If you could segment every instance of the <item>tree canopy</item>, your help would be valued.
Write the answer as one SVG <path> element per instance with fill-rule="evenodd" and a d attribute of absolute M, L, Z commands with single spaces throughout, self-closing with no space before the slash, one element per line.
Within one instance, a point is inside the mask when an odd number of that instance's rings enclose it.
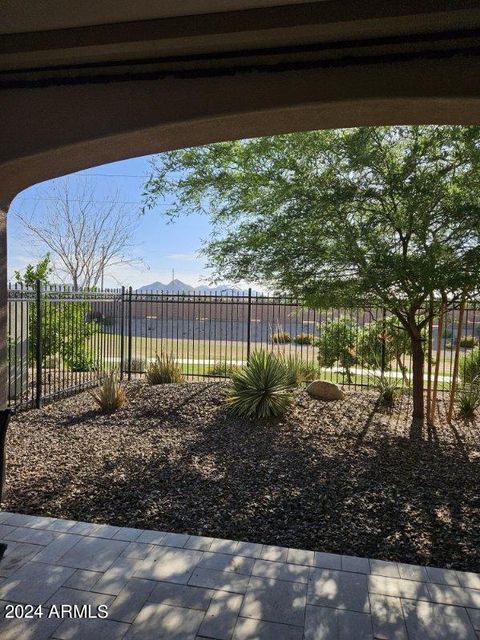
<path fill-rule="evenodd" d="M 166 211 L 172 217 L 192 212 L 207 211 L 214 227 L 204 249 L 218 277 L 266 283 L 281 291 L 302 295 L 313 307 L 379 305 L 394 314 L 411 339 L 414 374 L 415 415 L 423 419 L 423 359 L 422 331 L 431 316 L 421 312 L 431 299 L 452 306 L 464 295 L 477 292 L 480 280 L 480 127 L 398 126 L 298 133 L 250 140 L 227 142 L 166 153 L 154 159 L 152 175 L 145 186 L 145 207 L 152 207 L 161 197 L 174 195 L 174 202 Z"/>

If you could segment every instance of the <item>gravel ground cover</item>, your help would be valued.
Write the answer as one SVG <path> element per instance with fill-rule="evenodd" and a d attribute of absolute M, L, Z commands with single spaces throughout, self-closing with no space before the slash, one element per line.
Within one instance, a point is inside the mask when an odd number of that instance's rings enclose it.
<path fill-rule="evenodd" d="M 425 429 L 421 440 L 410 430 L 410 400 L 405 395 L 392 412 L 377 406 L 376 392 L 348 392 L 345 401 L 330 403 L 315 401 L 302 391 L 288 414 L 282 420 L 258 422 L 230 417 L 224 408 L 225 384 L 217 382 L 187 383 L 153 387 L 137 382 L 128 385 L 129 405 L 112 415 L 99 414 L 87 392 L 36 410 L 20 413 L 12 422 L 7 441 L 8 462 L 5 510 L 118 525 L 189 533 L 470 570 L 480 572 L 480 423 L 456 421 L 450 427 L 445 423 L 445 407 L 441 404 L 438 428 Z"/>

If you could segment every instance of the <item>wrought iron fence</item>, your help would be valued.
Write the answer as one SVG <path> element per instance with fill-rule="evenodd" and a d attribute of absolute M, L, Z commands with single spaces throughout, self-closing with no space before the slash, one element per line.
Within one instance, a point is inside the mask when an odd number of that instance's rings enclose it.
<path fill-rule="evenodd" d="M 254 350 L 269 349 L 285 357 L 301 360 L 312 368 L 317 367 L 322 378 L 356 387 L 373 387 L 381 375 L 391 378 L 400 386 L 408 385 L 412 373 L 409 351 L 395 350 L 385 329 L 391 320 L 384 309 L 333 309 L 320 311 L 307 308 L 300 300 L 284 296 L 246 295 L 225 291 L 214 295 L 191 292 L 139 292 L 124 288 L 100 291 L 74 291 L 66 287 L 44 287 L 38 283 L 34 290 L 17 285 L 8 288 L 9 403 L 17 408 L 40 407 L 43 403 L 96 385 L 100 371 L 116 368 L 122 377 L 129 379 L 141 377 L 158 352 L 173 353 L 187 378 L 226 377 L 230 367 L 245 365 Z M 437 321 L 432 323 L 424 342 L 431 342 L 434 359 L 440 358 L 440 388 L 448 388 L 452 375 L 458 316 L 458 310 L 452 310 L 445 319 L 439 342 Z M 461 339 L 461 352 L 464 357 L 478 342 L 480 334 L 480 314 L 475 303 L 466 309 Z"/>

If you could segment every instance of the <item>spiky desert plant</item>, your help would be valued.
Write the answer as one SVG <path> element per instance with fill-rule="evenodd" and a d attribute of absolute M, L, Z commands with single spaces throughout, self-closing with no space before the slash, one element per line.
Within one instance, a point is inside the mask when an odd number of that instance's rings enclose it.
<path fill-rule="evenodd" d="M 99 407 L 102 412 L 112 412 L 124 406 L 127 400 L 126 392 L 123 385 L 120 381 L 118 377 L 117 371 L 113 370 L 103 376 L 97 389 L 91 392 L 91 395 Z"/>
<path fill-rule="evenodd" d="M 306 382 L 310 382 L 319 377 L 319 368 L 313 363 L 307 362 L 295 357 L 289 356 L 287 357 L 279 357 L 279 359 L 283 364 L 286 370 L 287 375 L 291 385 L 296 387 L 301 385 Z"/>
<path fill-rule="evenodd" d="M 379 393 L 379 401 L 382 405 L 391 407 L 394 406 L 397 397 L 399 392 L 399 389 L 396 383 L 385 376 L 379 376 L 376 380 L 376 387 Z"/>
<path fill-rule="evenodd" d="M 169 354 L 162 352 L 160 354 L 156 354 L 155 360 L 150 363 L 146 371 L 146 378 L 148 383 L 152 385 L 175 383 L 179 383 L 183 381 L 184 377 L 181 369 L 175 360 L 173 354 Z"/>
<path fill-rule="evenodd" d="M 480 406 L 480 380 L 476 377 L 471 384 L 464 385 L 459 391 L 457 395 L 457 403 L 459 415 L 464 418 L 470 419 L 475 416 L 476 411 Z"/>
<path fill-rule="evenodd" d="M 226 362 L 227 361 L 218 361 L 208 369 L 207 375 L 214 377 L 231 377 L 232 373 L 241 369 L 241 366 Z"/>
<path fill-rule="evenodd" d="M 252 352 L 248 366 L 232 374 L 227 400 L 230 411 L 236 416 L 262 418 L 277 417 L 283 414 L 291 404 L 293 385 L 283 362 L 272 353 L 263 351 Z"/>

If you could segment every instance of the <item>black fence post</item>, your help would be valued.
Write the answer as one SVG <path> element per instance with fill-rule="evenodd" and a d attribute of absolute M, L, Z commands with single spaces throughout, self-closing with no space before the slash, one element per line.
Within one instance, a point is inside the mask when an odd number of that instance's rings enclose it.
<path fill-rule="evenodd" d="M 386 334 L 385 336 L 386 328 L 386 310 L 387 309 L 383 308 L 382 317 L 382 337 L 381 360 L 381 374 L 382 380 L 385 374 L 386 364 Z"/>
<path fill-rule="evenodd" d="M 120 319 L 120 379 L 123 380 L 124 369 L 125 347 L 124 343 L 125 341 L 125 288 L 126 287 L 122 286 L 121 291 Z"/>
<path fill-rule="evenodd" d="M 252 295 L 252 291 L 249 286 L 248 293 L 248 297 L 247 320 L 247 366 L 250 360 L 251 342 L 251 317 Z"/>
<path fill-rule="evenodd" d="M 14 414 L 14 408 L 7 408 L 0 411 L 0 504 L 4 499 L 5 480 L 6 472 L 6 436 L 10 418 L 10 416 Z"/>
<path fill-rule="evenodd" d="M 128 380 L 131 381 L 132 357 L 132 288 L 130 285 L 128 296 L 128 353 L 127 355 L 128 359 L 127 366 Z"/>
<path fill-rule="evenodd" d="M 42 367 L 43 356 L 42 349 L 42 302 L 41 281 L 37 279 L 36 282 L 36 399 L 35 404 L 37 409 L 41 408 L 42 404 L 42 391 L 43 381 L 42 376 L 43 372 Z"/>

